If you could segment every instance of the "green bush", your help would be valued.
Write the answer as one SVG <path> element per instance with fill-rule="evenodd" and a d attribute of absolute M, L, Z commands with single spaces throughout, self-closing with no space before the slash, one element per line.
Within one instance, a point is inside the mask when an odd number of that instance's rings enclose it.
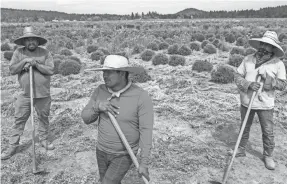
<path fill-rule="evenodd" d="M 80 47 L 85 45 L 85 42 L 82 40 L 78 40 L 76 43 L 76 47 Z"/>
<path fill-rule="evenodd" d="M 212 42 L 216 39 L 213 37 L 209 38 L 208 39 L 209 42 Z"/>
<path fill-rule="evenodd" d="M 129 75 L 130 80 L 134 83 L 144 83 L 151 80 L 151 76 L 148 74 L 146 70 L 144 72 L 140 73 L 130 73 L 130 77 Z"/>
<path fill-rule="evenodd" d="M 155 54 L 155 52 L 151 50 L 148 49 L 144 51 L 141 53 L 141 59 L 144 61 L 150 61 Z"/>
<path fill-rule="evenodd" d="M 244 58 L 245 57 L 239 54 L 233 54 L 231 55 L 230 55 L 228 63 L 230 65 L 237 67 L 241 64 Z"/>
<path fill-rule="evenodd" d="M 98 48 L 98 46 L 94 45 L 89 45 L 87 48 L 87 52 L 90 53 L 95 52 Z"/>
<path fill-rule="evenodd" d="M 228 66 L 224 65 L 218 65 L 216 68 L 211 71 L 211 81 L 218 83 L 222 83 L 224 84 L 233 82 L 234 78 L 234 72 L 232 68 Z"/>
<path fill-rule="evenodd" d="M 287 39 L 287 34 L 285 33 L 280 33 L 278 37 L 278 39 L 281 43 L 283 40 L 283 39 Z"/>
<path fill-rule="evenodd" d="M 200 51 L 201 46 L 199 42 L 193 41 L 195 42 L 191 42 L 190 44 L 190 48 L 191 50 Z"/>
<path fill-rule="evenodd" d="M 209 43 L 211 43 L 207 40 L 205 40 L 201 43 L 201 47 L 203 50 L 205 46 Z"/>
<path fill-rule="evenodd" d="M 191 54 L 192 51 L 191 50 L 188 46 L 184 45 L 182 45 L 178 50 L 178 54 L 183 56 L 187 56 Z"/>
<path fill-rule="evenodd" d="M 73 60 L 77 62 L 81 65 L 81 61 L 78 57 L 74 56 L 68 56 L 68 59 Z"/>
<path fill-rule="evenodd" d="M 114 54 L 117 55 L 123 56 L 127 58 L 128 58 L 128 54 L 124 51 L 120 51 L 122 52 L 118 52 Z"/>
<path fill-rule="evenodd" d="M 101 51 L 106 55 L 110 55 L 110 52 L 105 48 L 103 48 L 101 47 L 96 50 Z"/>
<path fill-rule="evenodd" d="M 2 43 L 1 46 L 1 51 L 10 51 L 11 49 L 8 43 L 6 42 L 7 43 Z"/>
<path fill-rule="evenodd" d="M 196 60 L 192 67 L 192 70 L 199 71 L 197 72 L 207 71 L 211 71 L 213 69 L 213 65 L 209 62 L 206 60 Z"/>
<path fill-rule="evenodd" d="M 65 47 L 69 49 L 73 49 L 74 47 L 72 42 L 67 42 L 65 45 Z"/>
<path fill-rule="evenodd" d="M 133 48 L 132 53 L 133 54 L 139 54 L 140 53 L 145 49 L 144 46 L 140 45 L 137 45 Z"/>
<path fill-rule="evenodd" d="M 256 51 L 257 50 L 251 47 L 250 47 L 245 50 L 245 54 L 246 56 L 249 55 L 254 54 Z"/>
<path fill-rule="evenodd" d="M 166 38 L 165 41 L 170 45 L 174 44 L 174 40 L 171 38 Z"/>
<path fill-rule="evenodd" d="M 236 41 L 236 45 L 239 46 L 243 46 L 247 44 L 248 44 L 248 40 L 246 38 L 242 37 L 238 37 Z"/>
<path fill-rule="evenodd" d="M 60 63 L 58 71 L 60 71 L 58 72 L 64 76 L 66 76 L 72 74 L 78 74 L 80 72 L 81 66 L 79 63 L 73 60 L 67 60 L 65 61 L 61 63 Z"/>
<path fill-rule="evenodd" d="M 61 60 L 57 58 L 57 59 L 52 60 L 54 61 L 54 74 L 59 74 L 59 67 L 62 62 L 62 60 Z"/>
<path fill-rule="evenodd" d="M 156 42 L 151 42 L 147 45 L 147 49 L 152 49 L 150 50 L 158 51 L 159 50 L 158 45 Z"/>
<path fill-rule="evenodd" d="M 205 38 L 203 34 L 199 33 L 198 32 L 195 36 L 195 39 L 200 42 L 203 42 L 201 41 L 205 40 Z"/>
<path fill-rule="evenodd" d="M 211 43 L 214 45 L 218 48 L 220 43 L 220 40 L 216 39 Z"/>
<path fill-rule="evenodd" d="M 225 41 L 230 43 L 234 43 L 236 39 L 234 35 L 231 33 L 227 34 L 225 37 Z"/>
<path fill-rule="evenodd" d="M 166 42 L 161 42 L 159 45 L 159 50 L 164 50 L 168 48 L 169 46 L 170 45 Z"/>
<path fill-rule="evenodd" d="M 210 43 L 206 45 L 203 50 L 204 50 L 205 53 L 212 54 L 216 53 L 217 51 L 216 47 L 212 44 L 210 44 Z"/>
<path fill-rule="evenodd" d="M 63 49 L 60 51 L 60 55 L 69 56 L 73 55 L 72 54 L 72 52 L 68 49 Z"/>
<path fill-rule="evenodd" d="M 238 47 L 233 47 L 230 52 L 231 56 L 232 54 L 236 54 L 245 55 L 245 51 L 244 48 Z"/>
<path fill-rule="evenodd" d="M 222 42 L 221 41 L 218 45 L 218 47 L 221 51 L 228 52 L 229 52 L 230 48 L 227 44 L 228 43 Z"/>
<path fill-rule="evenodd" d="M 184 56 L 177 55 L 173 55 L 169 57 L 169 63 L 167 63 L 171 66 L 176 66 L 180 65 L 184 66 L 185 64 L 186 59 L 185 58 Z"/>
<path fill-rule="evenodd" d="M 168 64 L 168 61 L 169 59 L 167 55 L 160 53 L 159 53 L 155 55 L 152 60 L 152 64 L 155 65 L 163 65 Z"/>
<path fill-rule="evenodd" d="M 102 51 L 98 50 L 94 52 L 91 54 L 91 58 L 94 62 L 94 59 L 96 61 L 100 60 L 101 56 L 104 56 L 105 55 Z"/>
<path fill-rule="evenodd" d="M 4 54 L 4 58 L 10 61 L 12 58 L 14 51 L 5 51 Z"/>
<path fill-rule="evenodd" d="M 168 54 L 177 54 L 178 52 L 179 47 L 178 44 L 172 44 L 174 45 L 170 45 L 168 48 Z"/>

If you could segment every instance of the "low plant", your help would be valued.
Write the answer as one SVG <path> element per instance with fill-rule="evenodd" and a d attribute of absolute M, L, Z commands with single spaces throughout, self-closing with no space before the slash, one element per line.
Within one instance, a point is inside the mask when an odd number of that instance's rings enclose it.
<path fill-rule="evenodd" d="M 187 56 L 191 54 L 192 51 L 191 50 L 188 46 L 184 45 L 182 45 L 178 50 L 178 54 L 183 56 Z"/>
<path fill-rule="evenodd" d="M 242 62 L 244 58 L 245 57 L 239 54 L 232 54 L 234 55 L 230 55 L 229 58 L 228 64 L 234 66 L 234 67 L 238 67 Z"/>
<path fill-rule="evenodd" d="M 105 55 L 102 51 L 98 50 L 94 52 L 91 54 L 91 58 L 94 62 L 94 59 L 96 61 L 100 60 L 101 56 L 104 56 Z"/>
<path fill-rule="evenodd" d="M 203 50 L 204 50 L 205 53 L 212 54 L 216 53 L 217 51 L 216 47 L 212 44 L 210 44 L 210 43 L 206 45 Z"/>
<path fill-rule="evenodd" d="M 150 50 L 158 51 L 159 49 L 158 44 L 155 42 L 151 42 L 147 45 L 147 49 L 152 49 Z"/>
<path fill-rule="evenodd" d="M 68 49 L 64 49 L 66 48 L 62 49 L 60 52 L 60 55 L 69 56 L 73 55 L 72 54 L 72 52 Z"/>
<path fill-rule="evenodd" d="M 234 81 L 234 70 L 230 67 L 226 65 L 218 65 L 216 68 L 211 71 L 211 81 L 218 83 L 224 83 L 222 84 L 230 83 Z"/>
<path fill-rule="evenodd" d="M 195 41 L 190 43 L 190 48 L 191 50 L 200 51 L 201 47 L 201 44 L 199 42 Z"/>
<path fill-rule="evenodd" d="M 245 55 L 245 49 L 240 47 L 233 47 L 230 52 L 231 56 L 232 54 L 236 54 Z"/>
<path fill-rule="evenodd" d="M 168 48 L 169 46 L 170 45 L 166 42 L 163 42 L 159 43 L 159 50 L 164 50 Z"/>
<path fill-rule="evenodd" d="M 87 48 L 87 52 L 90 53 L 95 52 L 98 48 L 98 46 L 96 45 L 89 45 Z"/>
<path fill-rule="evenodd" d="M 66 60 L 62 62 L 61 62 L 59 66 L 59 69 L 58 70 L 61 75 L 66 76 L 72 74 L 78 74 L 80 72 L 81 66 L 79 63 L 73 60 Z"/>
<path fill-rule="evenodd" d="M 185 57 L 178 55 L 173 55 L 169 57 L 169 63 L 167 63 L 171 66 L 176 66 L 180 65 L 184 66 L 186 61 Z"/>
<path fill-rule="evenodd" d="M 168 60 L 169 60 L 168 56 L 165 54 L 159 53 L 155 55 L 152 60 L 152 64 L 155 65 L 163 65 L 168 64 Z"/>
<path fill-rule="evenodd" d="M 177 54 L 178 52 L 179 47 L 178 44 L 172 44 L 174 45 L 170 45 L 168 48 L 168 54 Z"/>
<path fill-rule="evenodd" d="M 141 59 L 144 61 L 150 61 L 155 54 L 155 52 L 151 50 L 148 49 L 144 51 L 141 53 Z"/>
<path fill-rule="evenodd" d="M 199 71 L 197 72 L 208 71 L 208 72 L 211 71 L 213 69 L 213 65 L 209 62 L 206 60 L 196 60 L 193 65 L 192 68 L 192 70 Z"/>
<path fill-rule="evenodd" d="M 10 61 L 12 58 L 14 51 L 5 51 L 4 54 L 4 58 Z"/>
<path fill-rule="evenodd" d="M 1 46 L 1 51 L 10 51 L 11 49 L 8 43 L 6 42 L 7 43 L 2 43 Z"/>

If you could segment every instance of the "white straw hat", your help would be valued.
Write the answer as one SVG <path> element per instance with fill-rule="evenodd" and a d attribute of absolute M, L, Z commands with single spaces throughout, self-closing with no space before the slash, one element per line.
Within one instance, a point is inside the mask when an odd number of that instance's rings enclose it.
<path fill-rule="evenodd" d="M 141 73 L 145 71 L 144 68 L 140 67 L 130 66 L 129 63 L 128 59 L 126 57 L 118 55 L 109 55 L 105 58 L 104 63 L 102 68 L 89 69 L 88 71 L 97 71 L 112 70 L 121 71 L 125 71 L 133 73 Z"/>
<path fill-rule="evenodd" d="M 270 44 L 274 46 L 274 54 L 278 57 L 282 57 L 284 54 L 284 52 L 282 48 L 278 43 L 280 43 L 278 39 L 277 33 L 273 31 L 266 31 L 263 36 L 262 38 L 253 38 L 249 40 L 249 44 L 254 48 L 256 49 L 260 48 L 260 42 L 262 42 Z"/>

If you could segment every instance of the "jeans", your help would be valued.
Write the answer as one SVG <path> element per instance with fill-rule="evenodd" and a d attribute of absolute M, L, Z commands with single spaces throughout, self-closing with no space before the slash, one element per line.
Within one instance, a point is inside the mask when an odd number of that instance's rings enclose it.
<path fill-rule="evenodd" d="M 252 124 L 255 113 L 257 113 L 261 127 L 262 133 L 263 147 L 264 151 L 263 152 L 263 156 L 270 156 L 270 158 L 273 154 L 274 148 L 275 146 L 273 129 L 274 125 L 273 120 L 273 115 L 274 109 L 266 110 L 255 110 L 251 109 L 242 137 L 239 146 L 240 148 L 245 149 L 246 145 L 248 141 L 250 129 Z M 247 110 L 247 108 L 241 105 L 241 110 L 240 108 L 241 114 L 241 119 L 242 121 L 241 126 L 242 126 Z"/>
<path fill-rule="evenodd" d="M 102 151 L 101 151 L 97 148 L 96 150 L 97 160 L 100 178 L 100 181 L 104 184 L 120 184 L 125 175 L 129 169 L 132 163 L 132 159 L 131 158 L 128 154 L 126 155 L 119 155 L 109 154 Z"/>
<path fill-rule="evenodd" d="M 12 145 L 16 145 L 19 144 L 20 137 L 23 133 L 25 126 L 26 123 L 31 113 L 30 99 L 31 98 L 24 95 L 19 95 L 15 103 L 15 119 L 14 124 L 11 131 L 9 143 Z M 34 98 L 34 103 L 35 109 L 37 113 L 39 121 L 39 128 L 38 126 L 39 136 L 40 140 L 46 140 L 48 136 L 49 123 L 49 119 L 48 119 L 50 111 L 51 101 L 51 97 L 47 97 L 43 98 Z"/>

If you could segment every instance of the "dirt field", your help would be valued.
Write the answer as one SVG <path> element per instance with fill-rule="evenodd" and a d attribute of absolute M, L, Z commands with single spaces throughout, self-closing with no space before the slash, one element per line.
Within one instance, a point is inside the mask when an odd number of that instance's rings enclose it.
<path fill-rule="evenodd" d="M 240 104 L 238 91 L 234 83 L 226 84 L 217 84 L 210 81 L 210 73 L 206 72 L 199 73 L 191 70 L 192 64 L 197 59 L 207 59 L 215 65 L 219 63 L 227 63 L 229 52 L 220 52 L 211 55 L 195 50 L 190 56 L 186 56 L 186 65 L 174 67 L 167 65 L 154 66 L 149 62 L 144 62 L 136 55 L 131 56 L 131 62 L 144 66 L 153 80 L 137 84 L 148 91 L 154 102 L 155 120 L 153 139 L 153 147 L 150 162 L 150 170 L 151 184 L 218 184 L 222 179 L 229 157 L 227 153 L 234 147 L 239 130 L 240 120 L 239 106 Z M 52 86 L 51 91 L 53 100 L 50 114 L 50 137 L 56 147 L 54 151 L 45 151 L 42 147 L 36 146 L 37 159 L 41 168 L 46 168 L 47 173 L 40 175 L 32 175 L 32 166 L 31 125 L 28 121 L 21 141 L 20 151 L 9 160 L 1 161 L 1 184 L 84 184 L 97 183 L 99 177 L 95 149 L 97 142 L 97 128 L 95 124 L 85 125 L 80 117 L 81 110 L 87 103 L 92 92 L 99 84 L 103 83 L 101 73 L 87 72 L 87 68 L 94 68 L 97 64 L 86 56 L 81 55 L 73 50 L 73 54 L 81 59 L 83 67 L 80 74 L 65 76 L 59 74 L 52 76 Z M 247 157 L 241 158 L 236 158 L 229 176 L 227 184 L 287 184 L 287 91 L 277 92 L 277 98 L 274 116 L 276 125 L 274 130 L 276 145 L 274 156 L 276 164 L 276 170 L 272 171 L 266 169 L 262 160 L 262 142 L 260 125 L 256 116 L 254 120 L 247 149 Z M 14 107 L 15 98 L 20 91 L 16 76 L 7 75 L 9 62 L 1 54 L 1 150 L 5 150 L 8 145 L 8 133 L 13 123 Z M 123 184 L 130 184 L 143 183 L 138 176 L 134 166 L 124 178 Z"/>

